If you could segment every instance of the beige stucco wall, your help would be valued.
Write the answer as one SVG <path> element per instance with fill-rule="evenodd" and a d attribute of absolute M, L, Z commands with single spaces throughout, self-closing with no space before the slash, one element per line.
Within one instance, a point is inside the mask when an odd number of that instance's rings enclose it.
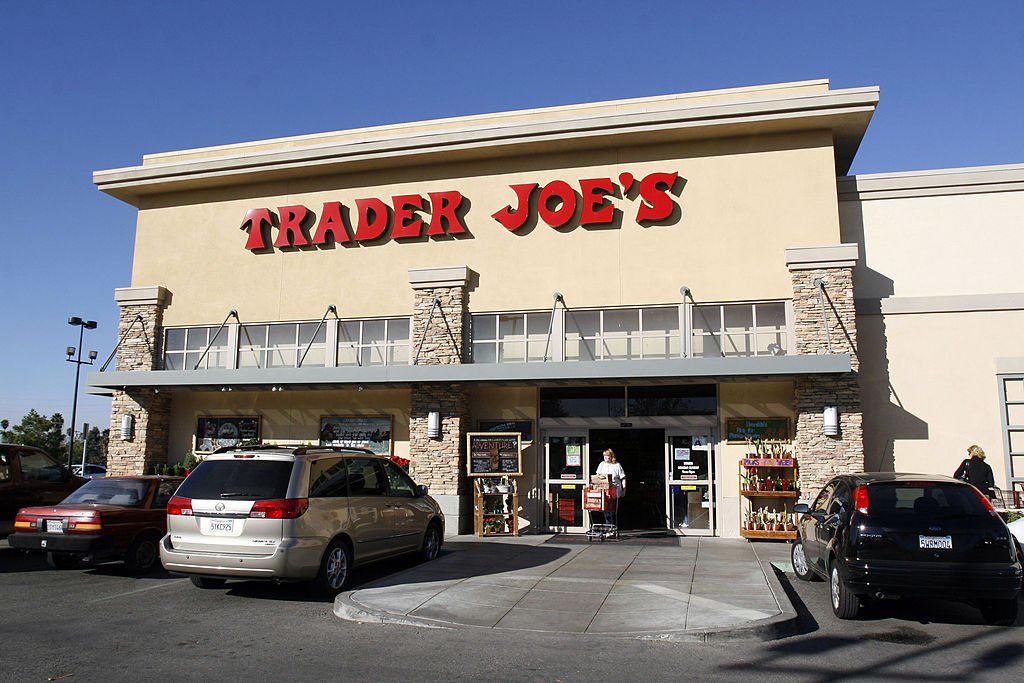
<path fill-rule="evenodd" d="M 996 369 L 997 359 L 1022 356 L 1020 341 L 1024 332 L 1024 288 L 1020 276 L 1020 256 L 1024 251 L 1024 231 L 1019 230 L 1024 209 L 1024 188 L 1024 167 L 993 167 L 858 177 L 864 197 L 843 197 L 840 206 L 844 241 L 860 243 L 863 257 L 855 272 L 865 430 L 865 461 L 868 469 L 952 473 L 973 442 L 986 449 L 999 487 L 1005 487 L 1006 473 Z M 965 178 L 971 184 L 955 185 L 951 181 Z"/>
<path fill-rule="evenodd" d="M 469 293 L 470 310 L 549 309 L 553 291 L 562 291 L 569 307 L 678 303 L 680 285 L 688 285 L 697 301 L 789 298 L 792 289 L 782 256 L 786 247 L 837 243 L 839 236 L 831 134 L 811 132 L 642 148 L 611 148 L 600 151 L 343 176 L 244 189 L 236 192 L 208 191 L 166 196 L 158 206 L 150 199 L 139 213 L 132 285 L 161 284 L 173 294 L 164 318 L 165 325 L 218 324 L 233 307 L 243 322 L 318 319 L 328 303 L 337 304 L 341 318 L 409 314 L 413 302 L 406 271 L 415 268 L 464 264 L 481 276 Z M 472 237 L 313 250 L 253 254 L 245 249 L 246 234 L 240 228 L 247 209 L 302 204 L 319 214 L 322 202 L 338 200 L 353 208 L 355 198 L 418 194 L 457 189 L 472 203 L 465 220 Z M 541 222 L 526 234 L 510 233 L 490 215 L 515 200 L 509 184 L 562 179 L 577 187 L 578 179 L 678 171 L 686 181 L 679 199 L 681 219 L 672 225 L 641 227 L 634 219 L 639 199 L 614 199 L 624 216 L 620 228 L 554 230 Z"/>

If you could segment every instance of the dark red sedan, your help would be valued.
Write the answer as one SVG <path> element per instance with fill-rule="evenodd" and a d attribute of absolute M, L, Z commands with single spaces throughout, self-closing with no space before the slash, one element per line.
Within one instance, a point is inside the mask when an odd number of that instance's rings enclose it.
<path fill-rule="evenodd" d="M 49 565 L 59 569 L 73 568 L 80 561 L 98 562 L 109 560 L 123 560 L 132 572 L 147 573 L 159 564 L 158 543 L 166 531 L 166 504 L 184 478 L 178 477 L 150 476 L 101 477 L 90 480 L 55 506 L 26 507 L 19 510 L 15 518 L 14 531 L 7 539 L 11 547 L 25 550 L 46 552 Z"/>

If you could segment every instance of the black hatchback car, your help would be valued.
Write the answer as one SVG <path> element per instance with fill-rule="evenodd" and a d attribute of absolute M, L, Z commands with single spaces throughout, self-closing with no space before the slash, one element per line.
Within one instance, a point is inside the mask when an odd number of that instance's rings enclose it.
<path fill-rule="evenodd" d="M 841 619 L 857 618 L 864 599 L 920 596 L 974 603 L 988 622 L 1007 626 L 1016 620 L 1022 577 L 1022 560 L 1016 541 L 987 498 L 972 486 L 946 476 L 891 473 L 864 473 L 835 476 L 811 503 L 794 505 L 794 511 L 801 514 L 791 556 L 795 574 L 803 580 L 828 579 L 833 611 Z"/>

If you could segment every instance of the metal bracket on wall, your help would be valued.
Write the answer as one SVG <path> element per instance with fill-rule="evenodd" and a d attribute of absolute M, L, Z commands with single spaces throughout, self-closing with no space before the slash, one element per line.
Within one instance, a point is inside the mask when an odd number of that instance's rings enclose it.
<path fill-rule="evenodd" d="M 214 341 L 216 341 L 220 333 L 226 325 L 228 320 L 233 317 L 238 321 L 238 315 L 237 310 L 231 309 L 215 334 L 210 339 L 202 354 L 192 369 L 196 370 L 205 358 L 211 348 Z"/>
<path fill-rule="evenodd" d="M 547 362 L 549 358 L 549 352 L 550 342 L 553 331 L 553 326 L 555 317 L 555 313 L 558 303 L 561 302 L 564 309 L 568 310 L 565 304 L 563 295 L 559 292 L 554 292 L 553 297 L 553 304 L 551 314 L 549 320 L 549 328 L 545 345 L 545 349 L 543 358 L 543 362 Z"/>
<path fill-rule="evenodd" d="M 329 304 L 323 316 L 316 329 L 311 337 L 310 341 L 298 362 L 297 367 L 301 367 L 304 360 L 316 338 L 320 330 L 323 326 L 329 313 L 334 313 L 336 319 L 338 319 L 337 310 L 335 305 Z"/>
<path fill-rule="evenodd" d="M 141 323 L 143 331 L 143 338 L 151 355 L 153 350 L 149 342 L 144 318 L 140 313 L 136 315 L 107 358 L 99 370 L 99 372 L 104 372 L 114 357 L 118 349 L 125 340 L 134 327 L 136 323 Z"/>
<path fill-rule="evenodd" d="M 828 353 L 832 355 L 833 351 L 831 341 L 830 330 L 825 303 L 825 280 L 821 278 L 816 278 L 813 282 L 814 286 L 818 289 L 819 299 L 822 313 L 823 325 L 826 338 Z"/>

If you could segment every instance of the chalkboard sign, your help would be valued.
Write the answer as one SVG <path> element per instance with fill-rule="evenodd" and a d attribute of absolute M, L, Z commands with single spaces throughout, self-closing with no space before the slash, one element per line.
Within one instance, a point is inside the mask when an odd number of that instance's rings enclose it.
<path fill-rule="evenodd" d="M 732 443 L 745 443 L 748 439 L 752 441 L 762 440 L 777 441 L 790 441 L 789 418 L 733 418 L 727 420 L 727 442 Z"/>
<path fill-rule="evenodd" d="M 521 453 L 521 434 L 517 432 L 473 432 L 467 434 L 467 475 L 472 476 L 522 476 Z"/>

